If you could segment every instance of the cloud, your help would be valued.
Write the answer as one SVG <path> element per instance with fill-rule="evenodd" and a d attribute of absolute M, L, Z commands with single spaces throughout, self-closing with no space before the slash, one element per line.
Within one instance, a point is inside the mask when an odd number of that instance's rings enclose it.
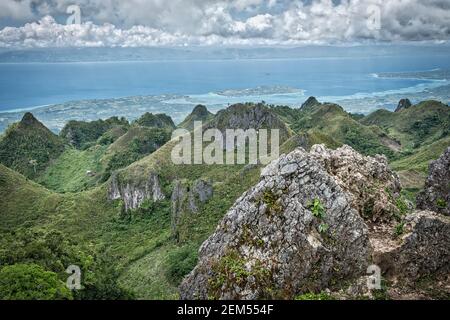
<path fill-rule="evenodd" d="M 0 15 L 14 21 L 29 21 L 23 25 L 16 27 L 6 27 L 0 30 L 0 47 L 130 46 L 193 45 L 280 45 L 321 43 L 326 44 L 365 42 L 408 41 L 448 41 L 450 37 L 450 2 L 446 0 L 319 0 L 304 1 L 270 0 L 127 0 L 1 0 L 0 5 Z M 67 7 L 75 2 L 81 7 L 81 25 L 65 25 Z"/>

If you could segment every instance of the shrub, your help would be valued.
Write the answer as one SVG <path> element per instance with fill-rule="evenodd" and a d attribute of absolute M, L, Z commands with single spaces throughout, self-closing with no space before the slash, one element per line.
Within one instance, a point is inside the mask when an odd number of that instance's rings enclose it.
<path fill-rule="evenodd" d="M 73 299 L 72 294 L 62 281 L 58 279 L 57 274 L 46 270 L 40 266 L 35 264 L 17 264 L 4 267 L 0 270 L 0 299 L 7 300 L 69 300 Z"/>
<path fill-rule="evenodd" d="M 191 245 L 186 245 L 175 250 L 169 253 L 166 263 L 167 264 L 166 273 L 166 278 L 174 285 L 178 286 L 181 282 L 184 277 L 194 268 L 197 262 L 198 256 L 196 247 Z"/>

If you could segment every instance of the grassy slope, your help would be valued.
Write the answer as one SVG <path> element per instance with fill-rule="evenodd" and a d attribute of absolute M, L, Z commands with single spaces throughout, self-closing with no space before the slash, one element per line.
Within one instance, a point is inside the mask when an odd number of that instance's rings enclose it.
<path fill-rule="evenodd" d="M 449 134 L 450 122 L 450 109 L 448 106 L 436 101 L 425 101 L 416 105 L 397 113 L 392 112 L 385 110 L 379 110 L 364 118 L 360 122 L 366 125 L 376 125 L 386 130 L 389 135 L 400 141 L 403 149 L 408 150 L 418 146 L 433 143 L 444 136 Z"/>
<path fill-rule="evenodd" d="M 107 170 L 114 170 L 124 167 L 137 160 L 149 154 L 167 141 L 170 137 L 169 132 L 160 129 L 136 126 L 132 126 L 127 130 L 123 130 L 122 127 L 117 126 L 108 131 L 108 135 L 99 139 L 99 142 L 115 140 L 110 144 L 96 144 L 85 150 L 81 150 L 73 148 L 67 148 L 64 153 L 49 165 L 45 172 L 36 178 L 37 182 L 52 190 L 63 193 L 68 192 L 75 192 L 87 190 L 96 186 Z M 124 133 L 118 139 L 114 134 Z M 93 174 L 86 174 L 90 170 Z"/>
<path fill-rule="evenodd" d="M 316 137 L 321 136 L 319 141 L 328 137 L 333 137 L 327 144 L 347 144 L 351 146 L 356 150 L 367 155 L 374 155 L 378 153 L 383 153 L 389 156 L 393 156 L 394 152 L 389 144 L 390 140 L 378 127 L 372 126 L 365 126 L 361 124 L 339 106 L 334 104 L 318 104 L 307 108 L 305 111 L 299 110 L 297 115 L 291 127 L 295 132 L 306 132 Z"/>
<path fill-rule="evenodd" d="M 450 145 L 450 137 L 439 139 L 439 140 L 431 144 L 423 146 L 417 149 L 410 155 L 404 157 L 391 163 L 391 167 L 398 172 L 404 187 L 408 189 L 420 189 L 423 185 L 427 176 L 430 162 L 439 158 L 442 154 Z"/>
<path fill-rule="evenodd" d="M 89 189 L 94 186 L 99 179 L 103 170 L 103 167 L 100 161 L 107 148 L 106 146 L 95 146 L 83 151 L 73 148 L 69 148 L 57 159 L 51 164 L 43 174 L 36 179 L 37 182 L 50 189 L 61 193 L 70 192 L 76 192 Z M 92 175 L 88 175 L 86 171 L 92 171 Z"/>
<path fill-rule="evenodd" d="M 405 189 L 410 190 L 414 195 L 423 185 L 428 172 L 428 168 L 430 161 L 437 159 L 450 144 L 450 107 L 439 102 L 435 101 L 425 101 L 396 113 L 385 110 L 379 110 L 360 120 L 362 124 L 378 126 L 401 143 L 401 152 L 391 164 L 394 170 L 398 171 L 400 178 Z"/>
<path fill-rule="evenodd" d="M 160 249 L 162 244 L 169 241 L 170 218 L 167 211 L 160 211 L 151 216 L 145 217 L 134 217 L 129 221 L 119 220 L 120 208 L 117 203 L 106 201 L 106 191 L 103 186 L 83 193 L 60 194 L 52 192 L 0 164 L 0 185 L 1 207 L 0 232 L 10 232 L 22 227 L 63 232 L 67 237 L 76 242 L 81 242 L 113 258 L 119 269 L 126 269 L 129 264 L 142 258 L 153 252 L 156 248 Z M 160 290 L 170 291 L 163 297 L 173 297 L 176 288 L 165 282 L 163 286 L 159 284 L 165 280 L 159 272 L 160 280 L 156 289 L 144 284 L 149 292 Z M 144 297 L 159 297 L 148 294 Z M 142 296 L 146 293 L 142 291 Z"/>
<path fill-rule="evenodd" d="M 137 288 L 139 296 L 143 298 L 172 298 L 176 296 L 176 287 L 169 282 L 164 275 L 167 268 L 167 256 L 181 247 L 188 246 L 197 249 L 204 240 L 212 233 L 218 222 L 241 194 L 255 184 L 259 177 L 260 168 L 254 168 L 241 175 L 243 165 L 228 166 L 186 165 L 172 165 L 170 158 L 170 152 L 174 143 L 168 143 L 153 154 L 135 163 L 121 172 L 123 179 L 137 180 L 145 178 L 151 171 L 159 174 L 161 179 L 165 184 L 176 179 L 193 181 L 200 178 L 211 179 L 214 183 L 214 195 L 205 205 L 201 207 L 198 213 L 190 214 L 181 221 L 180 232 L 181 244 L 176 244 L 170 237 L 170 216 L 165 220 L 160 220 L 160 239 L 164 241 L 154 248 L 147 246 L 147 254 L 130 264 L 124 271 L 120 280 L 125 287 Z"/>

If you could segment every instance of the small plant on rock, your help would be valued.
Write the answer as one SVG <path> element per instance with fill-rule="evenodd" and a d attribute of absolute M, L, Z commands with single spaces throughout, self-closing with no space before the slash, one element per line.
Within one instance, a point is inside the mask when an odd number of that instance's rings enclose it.
<path fill-rule="evenodd" d="M 329 227 L 329 225 L 325 223 L 321 223 L 318 228 L 318 231 L 321 233 L 326 233 L 328 231 Z"/>
<path fill-rule="evenodd" d="M 320 219 L 324 218 L 325 214 L 325 210 L 322 204 L 321 203 L 320 199 L 316 198 L 309 207 L 311 211 L 314 216 Z"/>
<path fill-rule="evenodd" d="M 395 231 L 394 229 L 395 236 L 399 237 L 399 236 L 403 235 L 405 230 L 404 229 L 405 223 L 403 222 L 401 223 L 400 223 L 395 226 Z"/>
<path fill-rule="evenodd" d="M 447 205 L 446 201 L 444 199 L 440 198 L 441 199 L 438 199 L 436 203 L 437 207 L 441 209 L 445 209 Z"/>

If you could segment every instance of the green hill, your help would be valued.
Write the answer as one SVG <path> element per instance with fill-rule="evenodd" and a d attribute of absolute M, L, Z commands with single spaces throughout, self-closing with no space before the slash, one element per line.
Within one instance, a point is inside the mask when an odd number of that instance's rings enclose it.
<path fill-rule="evenodd" d="M 166 129 L 170 131 L 172 130 L 176 127 L 173 121 L 170 117 L 165 114 L 155 114 L 149 113 L 147 112 L 134 122 L 134 124 L 145 127 L 150 127 L 155 128 Z"/>
<path fill-rule="evenodd" d="M 423 145 L 432 143 L 450 134 L 450 107 L 437 101 L 425 101 L 418 104 L 402 110 L 398 112 L 390 112 L 386 110 L 379 110 L 362 119 L 360 122 L 365 125 L 374 125 L 378 126 L 387 132 L 387 134 L 400 142 L 403 150 L 407 150 L 412 148 L 416 148 Z"/>
<path fill-rule="evenodd" d="M 41 172 L 49 165 L 51 161 L 57 158 L 65 149 L 64 141 L 49 130 L 30 113 L 26 113 L 21 121 L 10 126 L 0 138 L 0 163 L 17 171 L 30 178 L 37 176 Z"/>
<path fill-rule="evenodd" d="M 102 180 L 107 180 L 113 171 L 123 168 L 154 152 L 171 139 L 171 132 L 166 128 L 145 127 L 134 125 L 127 132 L 108 147 L 101 160 L 105 173 L 104 171 Z"/>
<path fill-rule="evenodd" d="M 164 115 L 157 115 L 155 119 L 163 119 L 159 121 L 147 122 L 148 125 L 153 124 L 158 127 L 139 126 L 136 122 L 130 126 L 126 120 L 115 117 L 105 120 L 100 120 L 92 122 L 70 121 L 65 127 L 62 134 L 66 139 L 76 136 L 81 139 L 75 139 L 80 142 L 74 146 L 82 148 L 68 148 L 56 159 L 35 180 L 50 189 L 60 192 L 76 192 L 90 189 L 107 180 L 113 171 L 125 167 L 151 153 L 160 147 L 170 139 L 170 133 L 173 129 L 171 118 Z M 150 114 L 146 114 L 140 119 L 148 119 Z M 161 125 L 161 121 L 164 121 L 170 125 Z"/>
<path fill-rule="evenodd" d="M 331 137 L 335 143 L 349 145 L 359 152 L 367 155 L 384 154 L 392 158 L 397 150 L 396 142 L 376 126 L 365 126 L 360 123 L 350 114 L 344 111 L 344 109 L 338 105 L 329 103 L 319 103 L 315 98 L 311 98 L 299 109 L 292 109 L 290 113 L 291 124 L 290 127 L 297 133 L 304 133 L 316 135 L 320 134 L 324 137 Z M 285 114 L 287 113 L 286 107 L 284 110 L 278 110 Z"/>
<path fill-rule="evenodd" d="M 111 136 L 110 140 L 118 136 L 114 132 L 125 130 L 128 128 L 129 124 L 125 118 L 112 117 L 105 120 L 98 120 L 90 122 L 78 121 L 73 120 L 68 122 L 60 132 L 60 136 L 71 145 L 79 149 L 86 149 L 96 142 L 100 138 L 105 134 L 107 134 L 106 139 L 108 142 L 108 136 Z M 119 128 L 112 131 L 109 130 Z"/>

